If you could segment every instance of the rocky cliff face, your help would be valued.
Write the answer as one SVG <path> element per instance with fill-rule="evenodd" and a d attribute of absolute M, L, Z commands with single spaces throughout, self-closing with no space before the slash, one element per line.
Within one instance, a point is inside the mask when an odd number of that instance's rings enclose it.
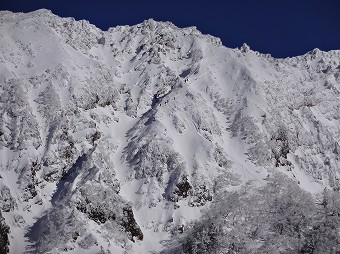
<path fill-rule="evenodd" d="M 97 253 L 101 251 L 142 253 L 164 249 L 163 241 L 182 233 L 189 222 L 200 217 L 201 211 L 214 201 L 216 193 L 237 189 L 249 179 L 263 185 L 267 175 L 279 171 L 293 179 L 305 190 L 315 193 L 327 186 L 339 191 L 340 159 L 340 51 L 323 52 L 317 49 L 298 57 L 277 59 L 253 51 L 246 45 L 239 49 L 230 49 L 223 46 L 218 38 L 202 34 L 193 27 L 181 29 L 168 22 L 157 22 L 150 20 L 134 26 L 121 26 L 102 31 L 85 21 L 57 17 L 47 10 L 40 10 L 26 14 L 6 12 L 0 14 L 0 194 L 0 209 L 7 225 L 11 252 L 54 253 Z"/>

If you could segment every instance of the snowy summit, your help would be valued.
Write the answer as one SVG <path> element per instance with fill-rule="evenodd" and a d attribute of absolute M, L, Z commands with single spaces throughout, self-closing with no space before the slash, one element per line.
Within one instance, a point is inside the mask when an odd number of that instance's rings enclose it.
<path fill-rule="evenodd" d="M 239 49 L 225 48 L 219 39 L 199 32 L 195 27 L 179 28 L 169 22 L 157 22 L 151 19 L 134 26 L 119 26 L 102 31 L 87 21 L 58 17 L 46 9 L 28 13 L 0 11 L 0 253 L 259 253 L 340 253 L 340 50 L 325 52 L 316 49 L 301 56 L 279 59 L 253 51 L 245 44 Z"/>

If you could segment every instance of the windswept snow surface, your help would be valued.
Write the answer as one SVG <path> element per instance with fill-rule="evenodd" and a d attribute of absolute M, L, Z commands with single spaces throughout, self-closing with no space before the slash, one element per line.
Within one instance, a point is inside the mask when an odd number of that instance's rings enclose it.
<path fill-rule="evenodd" d="M 199 218 L 203 209 L 207 208 L 219 191 L 236 189 L 250 179 L 261 185 L 272 171 L 281 171 L 296 181 L 306 190 L 315 193 L 328 186 L 339 190 L 340 165 L 339 161 L 340 119 L 340 51 L 323 52 L 317 49 L 298 57 L 278 59 L 252 51 L 246 44 L 239 49 L 225 48 L 218 38 L 202 34 L 194 27 L 180 29 L 171 23 L 148 20 L 134 26 L 118 26 L 103 32 L 86 21 L 57 17 L 46 9 L 28 13 L 0 12 L 0 208 L 10 231 L 10 253 L 139 253 L 158 252 L 165 248 L 167 241 L 181 234 L 188 223 Z"/>

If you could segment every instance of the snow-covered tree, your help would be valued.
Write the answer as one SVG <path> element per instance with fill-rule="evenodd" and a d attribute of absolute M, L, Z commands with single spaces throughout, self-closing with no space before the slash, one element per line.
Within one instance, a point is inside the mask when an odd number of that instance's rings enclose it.
<path fill-rule="evenodd" d="M 9 251 L 9 240 L 8 236 L 9 232 L 9 227 L 6 225 L 1 213 L 1 210 L 0 213 L 0 254 L 7 254 Z"/>
<path fill-rule="evenodd" d="M 339 247 L 340 209 L 339 194 L 333 191 L 324 191 L 322 195 L 322 202 L 318 205 L 311 194 L 301 189 L 296 182 L 279 173 L 273 173 L 267 180 L 266 184 L 261 187 L 257 187 L 250 183 L 239 190 L 234 192 L 224 193 L 217 198 L 209 209 L 205 213 L 202 220 L 192 226 L 181 248 L 183 253 L 283 253 L 338 253 Z"/>

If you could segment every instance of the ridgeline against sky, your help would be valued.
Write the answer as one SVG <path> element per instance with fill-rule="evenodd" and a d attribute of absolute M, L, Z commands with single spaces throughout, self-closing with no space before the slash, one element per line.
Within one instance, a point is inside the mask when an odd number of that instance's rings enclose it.
<path fill-rule="evenodd" d="M 0 1 L 0 10 L 27 12 L 42 8 L 50 9 L 54 14 L 64 17 L 74 17 L 78 19 L 85 19 L 103 30 L 118 25 L 133 25 L 141 22 L 146 19 L 152 18 L 159 21 L 171 21 L 178 27 L 197 26 L 200 31 L 220 38 L 226 47 L 238 47 L 245 43 L 249 44 L 252 49 L 278 57 L 284 57 L 300 55 L 315 48 L 327 51 L 340 48 L 340 35 L 339 31 L 340 23 L 340 2 L 335 0 L 326 0 L 322 1 L 308 0 L 295 1 L 291 0 L 281 1 L 273 1 L 269 0 L 257 1 L 253 0 L 233 1 L 181 1 L 177 0 L 167 1 L 106 1 L 102 0 L 92 1 L 88 0 L 78 1 L 63 1 L 41 0 L 30 1 L 24 0 L 8 1 Z"/>
<path fill-rule="evenodd" d="M 236 49 L 221 46 L 220 38 L 202 34 L 193 27 L 177 28 L 196 24 L 203 32 L 221 36 L 227 46 L 239 46 L 235 38 L 250 44 L 253 49 L 276 54 L 270 46 L 293 50 L 298 42 L 309 43 L 324 49 L 317 40 L 309 40 L 302 29 L 295 33 L 306 37 L 285 37 L 285 30 L 268 19 L 261 8 L 253 23 L 250 19 L 258 10 L 249 7 L 225 9 L 226 18 L 214 16 L 222 7 L 210 5 L 205 9 L 177 4 L 176 9 L 187 12 L 187 23 L 173 15 L 157 16 L 159 4 L 149 9 L 142 5 L 108 8 L 102 12 L 94 7 L 86 13 L 78 14 L 77 19 L 85 18 L 105 30 L 109 26 L 117 27 L 104 31 L 84 20 L 78 21 L 71 17 L 85 7 L 87 3 L 66 10 L 61 18 L 45 8 L 25 14 L 6 11 L 0 13 L 0 253 L 58 253 L 62 254 L 123 253 L 298 253 L 333 254 L 340 250 L 340 159 L 340 50 L 328 51 L 313 50 L 301 56 L 279 59 L 252 51 L 246 46 Z M 303 20 L 293 25 L 294 16 L 287 17 L 287 31 L 305 25 L 314 31 L 313 39 L 328 39 L 320 31 L 338 36 L 337 32 L 313 25 L 312 20 Z M 252 39 L 267 39 L 267 44 L 257 48 Z M 148 19 L 141 23 L 147 17 L 171 21 L 176 24 Z M 43 5 L 57 14 L 64 10 Z M 144 15 L 132 20 L 135 9 Z M 223 39 L 221 32 L 237 31 Z M 275 34 L 288 39 L 274 42 Z M 254 28 L 262 18 L 263 30 Z M 165 4 L 162 8 L 171 13 L 174 2 L 169 8 Z M 116 26 L 129 23 L 140 23 L 134 26 Z M 232 20 L 226 13 L 235 14 Z"/>

